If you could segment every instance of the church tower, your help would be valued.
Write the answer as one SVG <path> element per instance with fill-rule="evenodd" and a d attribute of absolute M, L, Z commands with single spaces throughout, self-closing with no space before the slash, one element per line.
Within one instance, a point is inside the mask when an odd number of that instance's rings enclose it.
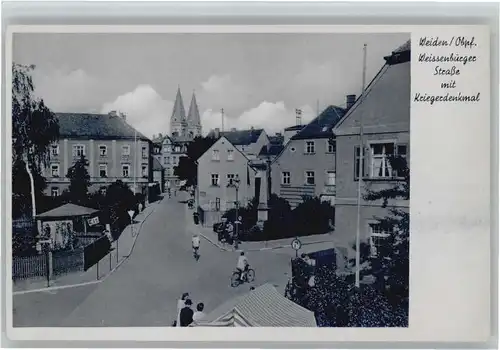
<path fill-rule="evenodd" d="M 176 99 L 174 105 L 172 114 L 170 122 L 170 129 L 172 137 L 181 136 L 185 136 L 187 133 L 187 124 L 185 111 L 183 102 L 180 90 L 180 86 L 177 91 Z"/>
<path fill-rule="evenodd" d="M 188 137 L 193 138 L 197 136 L 201 136 L 202 130 L 200 116 L 194 91 L 193 93 L 188 113 L 187 120 L 187 133 Z"/>

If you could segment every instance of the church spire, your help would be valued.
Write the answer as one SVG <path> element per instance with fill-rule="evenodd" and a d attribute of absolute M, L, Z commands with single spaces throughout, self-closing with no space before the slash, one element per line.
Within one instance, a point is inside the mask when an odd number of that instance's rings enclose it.
<path fill-rule="evenodd" d="M 171 122 L 175 123 L 176 122 L 181 122 L 185 120 L 186 116 L 181 94 L 180 87 L 178 87 L 176 98 L 174 105 L 172 114 L 171 118 Z"/>
<path fill-rule="evenodd" d="M 196 126 L 200 124 L 200 116 L 198 107 L 194 91 L 193 92 L 193 93 L 188 113 L 188 115 L 187 119 L 189 124 L 193 126 Z"/>

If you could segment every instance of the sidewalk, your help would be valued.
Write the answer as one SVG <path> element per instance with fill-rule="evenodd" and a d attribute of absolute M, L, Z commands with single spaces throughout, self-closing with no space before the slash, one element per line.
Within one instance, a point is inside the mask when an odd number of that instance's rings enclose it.
<path fill-rule="evenodd" d="M 156 207 L 161 201 L 149 205 L 140 213 L 134 219 L 134 224 L 126 227 L 121 234 L 117 241 L 111 244 L 111 251 L 96 264 L 86 271 L 81 271 L 55 276 L 50 280 L 50 284 L 48 287 L 46 277 L 35 279 L 29 279 L 13 282 L 13 292 L 17 294 L 42 290 L 56 289 L 101 282 L 113 272 L 132 254 L 135 243 L 141 231 L 143 224 L 149 215 L 153 213 Z"/>

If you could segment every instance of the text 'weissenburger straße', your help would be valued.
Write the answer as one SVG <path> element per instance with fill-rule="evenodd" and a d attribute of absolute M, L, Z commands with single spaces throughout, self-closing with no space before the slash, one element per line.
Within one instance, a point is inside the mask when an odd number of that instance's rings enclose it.
<path fill-rule="evenodd" d="M 418 62 L 432 63 L 453 62 L 461 63 L 465 65 L 470 62 L 476 62 L 478 57 L 471 55 L 461 55 L 456 53 L 452 53 L 445 55 L 436 55 L 427 53 L 423 53 L 418 55 Z"/>

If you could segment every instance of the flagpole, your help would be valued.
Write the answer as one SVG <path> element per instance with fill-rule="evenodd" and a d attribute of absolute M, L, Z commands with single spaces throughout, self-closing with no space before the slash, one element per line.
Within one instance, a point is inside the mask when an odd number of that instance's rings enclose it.
<path fill-rule="evenodd" d="M 364 164 L 364 142 L 363 117 L 363 113 L 361 109 L 360 116 L 360 135 L 359 156 L 358 183 L 357 214 L 356 246 L 356 259 L 355 282 L 355 287 L 358 288 L 360 287 L 360 247 L 361 213 L 361 202 L 362 180 Z M 366 65 L 366 51 L 368 45 L 364 44 L 363 49 L 363 63 L 362 86 L 362 93 L 360 99 L 360 103 L 364 98 L 365 93 Z"/>
<path fill-rule="evenodd" d="M 136 186 L 137 170 L 137 166 L 138 160 L 137 162 L 138 157 L 137 152 L 137 131 L 134 127 L 134 154 L 135 152 L 134 159 L 135 162 L 134 167 L 134 186 L 133 184 L 134 192 L 134 196 L 136 193 Z"/>

